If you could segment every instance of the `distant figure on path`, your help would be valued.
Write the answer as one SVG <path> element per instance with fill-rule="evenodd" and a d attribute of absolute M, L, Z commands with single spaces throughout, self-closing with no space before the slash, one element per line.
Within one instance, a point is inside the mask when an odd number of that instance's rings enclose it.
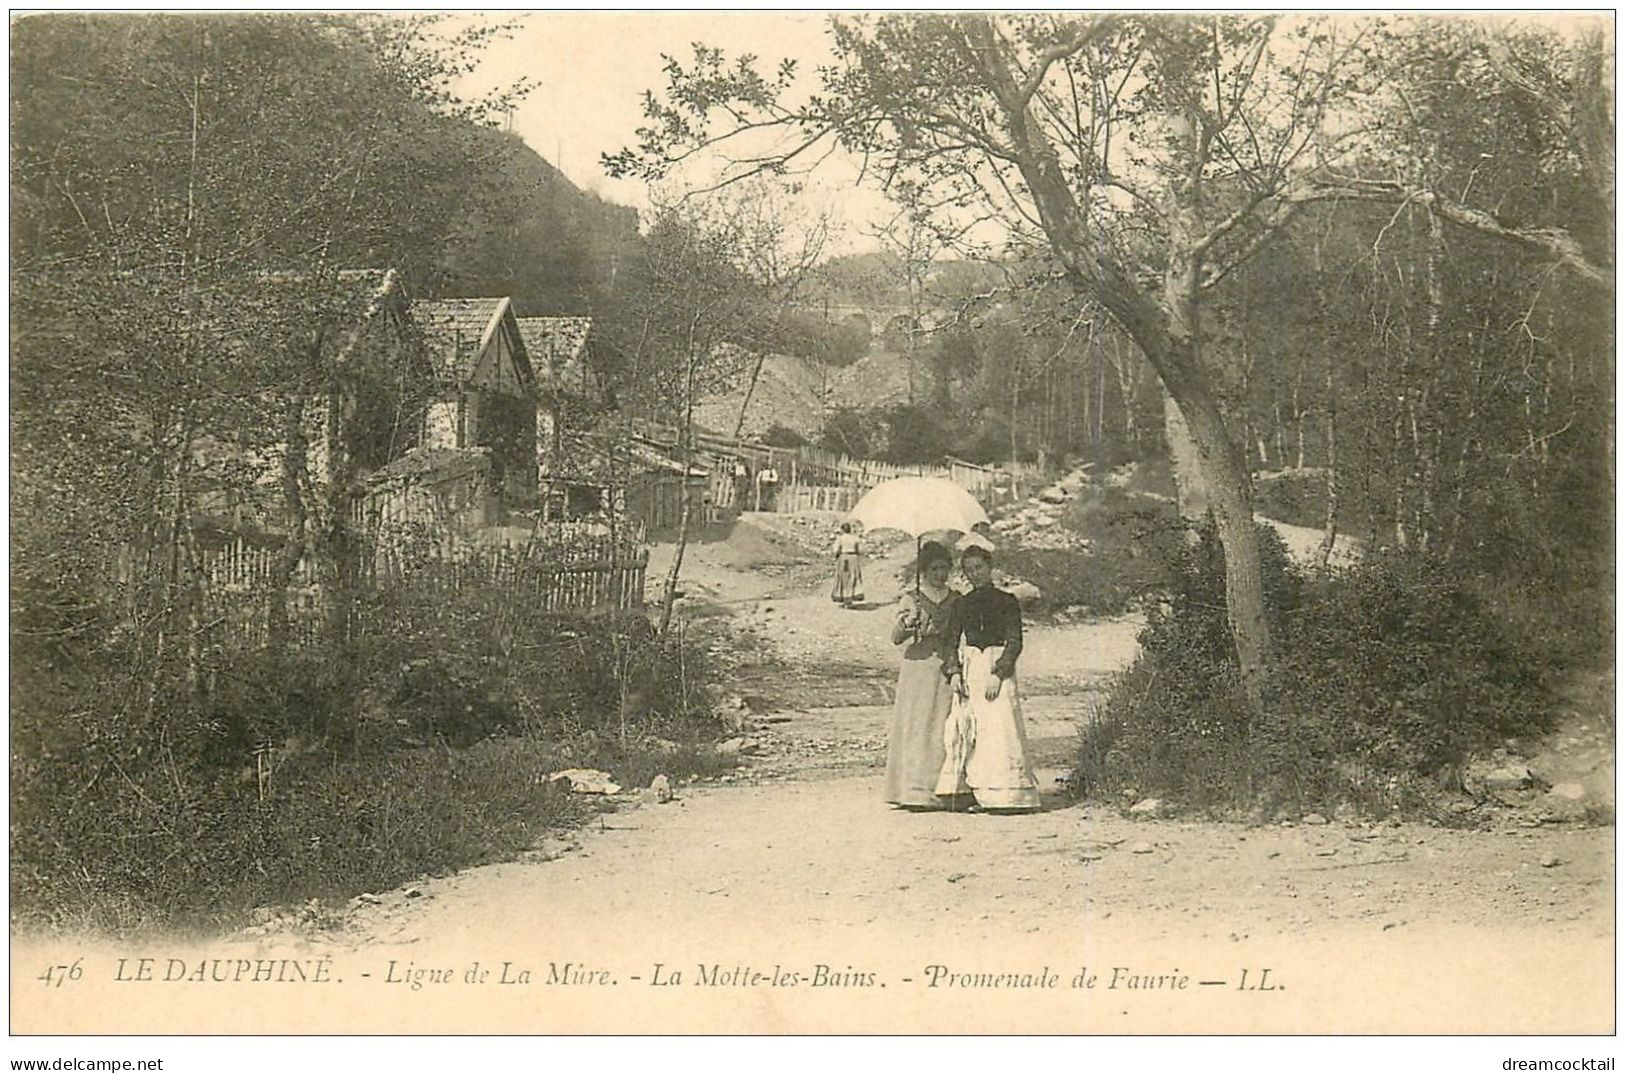
<path fill-rule="evenodd" d="M 942 653 L 943 672 L 957 697 L 945 731 L 945 762 L 935 789 L 941 795 L 972 792 L 979 807 L 991 811 L 1036 810 L 1040 805 L 1037 783 L 1030 766 L 1015 674 L 1022 643 L 1020 606 L 1014 596 L 993 587 L 991 553 L 981 546 L 970 546 L 961 556 L 961 568 L 973 589 L 954 603 L 943 638 Z"/>
<path fill-rule="evenodd" d="M 775 510 L 779 479 L 777 472 L 769 462 L 758 473 L 756 478 L 757 486 L 757 510 L 771 512 Z"/>
<path fill-rule="evenodd" d="M 851 607 L 854 603 L 861 602 L 864 596 L 862 568 L 863 546 L 860 538 L 854 533 L 850 522 L 844 522 L 834 544 L 833 551 L 836 563 L 831 599 L 844 607 Z"/>
<path fill-rule="evenodd" d="M 952 608 L 959 596 L 946 585 L 952 569 L 951 554 L 940 543 L 925 543 L 920 555 L 920 582 L 918 590 L 903 594 L 891 634 L 892 643 L 903 648 L 888 742 L 884 800 L 898 807 L 911 810 L 940 809 L 952 803 L 934 792 L 945 760 L 944 733 L 953 698 L 951 684 L 942 672 L 942 643 Z"/>

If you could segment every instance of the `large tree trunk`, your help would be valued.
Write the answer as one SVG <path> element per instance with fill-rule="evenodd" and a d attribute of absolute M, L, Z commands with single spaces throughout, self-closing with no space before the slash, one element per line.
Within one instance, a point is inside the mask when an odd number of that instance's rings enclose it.
<path fill-rule="evenodd" d="M 1172 422 L 1170 445 L 1184 439 L 1177 449 L 1185 454 L 1180 485 L 1181 510 L 1202 511 L 1186 517 L 1200 517 L 1211 511 L 1224 554 L 1227 615 L 1245 695 L 1255 716 L 1263 711 L 1270 656 L 1270 639 L 1264 605 L 1260 552 L 1245 458 L 1228 433 L 1213 387 L 1201 361 L 1201 325 L 1198 298 L 1199 261 L 1186 246 L 1171 257 L 1165 276 L 1162 309 L 1164 330 L 1146 340 L 1161 350 L 1145 354 L 1160 374 L 1169 397 Z"/>
<path fill-rule="evenodd" d="M 1182 411 L 1172 395 L 1164 394 L 1164 425 L 1176 495 L 1176 507 L 1181 517 L 1190 521 L 1199 522 L 1207 515 L 1211 502 L 1205 478 L 1200 468 L 1197 449 Z"/>
<path fill-rule="evenodd" d="M 1224 551 L 1228 619 L 1245 693 L 1254 712 L 1261 712 L 1267 684 L 1271 641 L 1265 612 L 1258 536 L 1253 514 L 1251 491 L 1239 453 L 1231 446 L 1222 417 L 1210 394 L 1199 385 L 1185 390 L 1186 402 L 1181 405 L 1194 441 L 1201 469 L 1208 475 L 1211 507 Z"/>
<path fill-rule="evenodd" d="M 1174 308 L 1146 292 L 1114 258 L 1110 245 L 1092 232 L 1054 148 L 1028 114 L 1032 97 L 1024 93 L 1007 61 L 1004 47 L 985 16 L 966 18 L 968 56 L 981 68 L 1008 121 L 1010 148 L 1038 210 L 1039 219 L 1055 253 L 1080 291 L 1096 298 L 1141 349 L 1186 420 L 1200 472 L 1204 475 L 1225 559 L 1227 612 L 1245 693 L 1255 716 L 1263 711 L 1271 648 L 1263 601 L 1259 546 L 1253 518 L 1250 488 L 1241 454 L 1232 444 L 1209 377 L 1198 360 L 1195 307 L 1200 259 L 1195 246 L 1172 250 L 1163 293 L 1179 298 Z"/>

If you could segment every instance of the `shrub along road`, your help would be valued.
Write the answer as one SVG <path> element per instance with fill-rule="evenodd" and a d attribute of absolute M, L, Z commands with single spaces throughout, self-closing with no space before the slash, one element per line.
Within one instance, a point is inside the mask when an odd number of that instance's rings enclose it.
<path fill-rule="evenodd" d="M 1133 619 L 1032 626 L 1025 663 L 1029 723 L 1047 806 L 1024 817 L 894 813 L 880 801 L 891 658 L 886 610 L 911 547 L 890 545 L 869 566 L 870 609 L 846 612 L 828 602 L 826 565 L 809 552 L 823 536 L 769 531 L 771 520 L 689 548 L 684 584 L 693 613 L 727 613 L 751 639 L 737 685 L 746 703 L 740 768 L 723 782 L 679 787 L 675 801 L 618 806 L 523 858 L 359 899 L 329 927 L 302 934 L 269 926 L 195 949 L 185 956 L 264 957 L 275 951 L 331 952 L 351 981 L 322 1000 L 293 999 L 260 1014 L 222 998 L 169 1007 L 168 1031 L 220 1030 L 270 1015 L 280 1031 L 831 1031 L 1571 1032 L 1612 1028 L 1613 828 L 1540 824 L 1525 811 L 1504 810 L 1480 830 L 1311 817 L 1265 826 L 1129 816 L 1127 806 L 1074 805 L 1055 786 L 1104 677 L 1133 659 Z M 418 969 L 465 972 L 473 961 L 516 985 L 434 983 Z M 117 1015 L 134 1019 L 150 1013 L 124 991 Z M 13 949 L 19 974 L 44 951 Z"/>

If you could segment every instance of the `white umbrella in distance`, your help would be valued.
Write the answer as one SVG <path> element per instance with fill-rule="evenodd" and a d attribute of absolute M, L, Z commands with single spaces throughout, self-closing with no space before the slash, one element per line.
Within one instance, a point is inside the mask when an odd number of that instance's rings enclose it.
<path fill-rule="evenodd" d="M 928 532 L 947 529 L 969 534 L 977 525 L 989 522 L 986 511 L 968 491 L 946 478 L 926 477 L 900 477 L 882 483 L 865 494 L 852 509 L 849 516 L 869 530 L 894 528 L 917 538 L 916 573 L 918 587 L 919 569 L 918 556 L 920 539 Z"/>

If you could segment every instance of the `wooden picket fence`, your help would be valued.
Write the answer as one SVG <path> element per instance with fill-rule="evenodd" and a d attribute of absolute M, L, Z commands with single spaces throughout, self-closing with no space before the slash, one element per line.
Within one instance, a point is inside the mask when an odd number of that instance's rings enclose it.
<path fill-rule="evenodd" d="M 371 588 L 407 584 L 447 594 L 495 586 L 519 592 L 549 611 L 564 613 L 635 609 L 642 606 L 648 557 L 640 527 L 610 536 L 596 527 L 571 523 L 552 523 L 537 529 L 537 539 L 519 546 L 485 546 L 447 541 L 416 549 L 411 559 L 385 550 L 364 551 L 358 583 Z M 206 635 L 214 643 L 252 647 L 268 641 L 270 602 L 280 549 L 251 544 L 240 538 L 200 554 L 199 569 Z M 318 642 L 327 608 L 324 587 L 313 564 L 306 559 L 298 564 L 289 585 L 289 637 L 296 646 Z"/>
<path fill-rule="evenodd" d="M 942 477 L 956 482 L 988 507 L 1022 498 L 1044 478 L 1041 469 L 1028 463 L 993 467 L 952 459 L 941 465 L 907 465 L 854 457 L 809 446 L 785 448 L 732 440 L 702 432 L 695 435 L 696 461 L 710 470 L 707 500 L 715 512 L 767 510 L 777 512 L 817 510 L 845 512 L 869 489 L 899 476 Z M 641 421 L 635 427 L 645 443 L 673 453 L 681 440 L 675 427 Z M 744 462 L 753 476 L 769 466 L 778 474 L 779 481 L 771 496 L 761 496 L 754 481 L 742 489 L 732 473 L 735 460 Z"/>
<path fill-rule="evenodd" d="M 240 537 L 220 547 L 201 551 L 198 566 L 206 638 L 236 647 L 252 647 L 266 643 L 269 632 L 269 595 L 274 585 L 282 551 L 250 543 Z M 288 625 L 290 642 L 301 646 L 315 643 L 319 637 L 325 605 L 314 565 L 301 559 L 288 583 Z"/>
<path fill-rule="evenodd" d="M 562 612 L 636 608 L 642 605 L 648 554 L 643 551 L 617 558 L 608 543 L 596 548 L 589 546 L 564 549 L 558 557 L 539 558 L 523 549 L 507 548 L 484 549 L 435 564 L 432 568 L 415 574 L 412 580 L 449 593 L 496 586 L 528 596 L 544 610 Z"/>

